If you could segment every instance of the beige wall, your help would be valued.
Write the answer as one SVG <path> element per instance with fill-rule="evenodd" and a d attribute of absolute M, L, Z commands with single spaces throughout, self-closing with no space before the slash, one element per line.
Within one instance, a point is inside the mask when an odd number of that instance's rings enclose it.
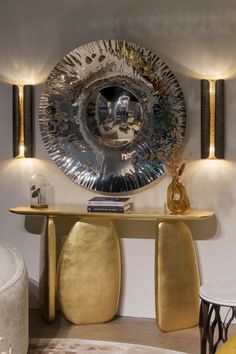
<path fill-rule="evenodd" d="M 21 216 L 9 214 L 9 207 L 29 203 L 29 179 L 35 172 L 44 174 L 54 189 L 56 203 L 75 204 L 84 204 L 94 194 L 79 187 L 69 180 L 52 162 L 42 143 L 38 126 L 38 107 L 43 83 L 54 66 L 66 53 L 80 45 L 94 40 L 112 38 L 138 43 L 158 54 L 176 75 L 184 93 L 187 107 L 188 121 L 185 151 L 192 153 L 192 161 L 188 165 L 183 177 L 193 206 L 198 208 L 213 209 L 217 216 L 217 231 L 213 225 L 192 223 L 200 265 L 202 281 L 210 281 L 235 278 L 236 260 L 235 254 L 236 244 L 236 205 L 236 172 L 235 159 L 236 145 L 235 141 L 236 125 L 236 4 L 234 0 L 215 1 L 131 0 L 9 0 L 1 3 L 0 20 L 0 197 L 0 211 L 1 239 L 11 243 L 20 249 L 27 262 L 31 285 L 31 306 L 37 306 L 39 267 L 39 251 L 40 231 L 35 221 L 28 220 Z M 135 223 L 131 231 L 129 225 L 119 225 L 122 235 L 133 237 L 122 239 L 124 268 L 124 283 L 120 313 L 124 315 L 150 317 L 154 317 L 154 289 L 153 278 L 154 240 L 155 226 Z M 200 101 L 199 82 L 201 78 L 225 78 L 226 104 L 226 161 L 200 161 Z M 36 159 L 20 160 L 12 160 L 12 83 L 36 83 L 35 109 L 36 113 Z M 133 195 L 133 200 L 136 206 L 163 206 L 169 180 L 166 176 L 146 190 Z M 206 240 L 207 233 L 213 237 Z"/>

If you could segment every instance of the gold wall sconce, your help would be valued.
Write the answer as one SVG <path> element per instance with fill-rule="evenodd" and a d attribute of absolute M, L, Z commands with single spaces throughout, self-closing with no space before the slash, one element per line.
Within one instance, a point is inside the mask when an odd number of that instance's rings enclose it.
<path fill-rule="evenodd" d="M 201 80 L 201 158 L 214 159 L 224 159 L 224 80 L 220 79 L 215 81 Z"/>
<path fill-rule="evenodd" d="M 26 158 L 34 156 L 34 136 L 33 123 L 34 119 L 33 98 L 33 85 L 25 85 L 23 86 L 13 85 L 13 157 L 18 158 Z"/>

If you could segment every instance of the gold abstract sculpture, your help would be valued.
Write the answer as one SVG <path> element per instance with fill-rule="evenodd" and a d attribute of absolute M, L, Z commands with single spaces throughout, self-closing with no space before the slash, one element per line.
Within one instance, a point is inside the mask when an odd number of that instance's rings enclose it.
<path fill-rule="evenodd" d="M 170 211 L 175 214 L 181 214 L 187 212 L 190 208 L 190 204 L 184 184 L 180 181 L 180 177 L 184 171 L 186 163 L 182 156 L 182 146 L 176 143 L 173 148 L 168 160 L 165 165 L 165 169 L 167 173 L 172 177 L 172 181 L 168 187 L 167 192 L 167 206 Z"/>
<path fill-rule="evenodd" d="M 167 206 L 170 211 L 176 214 L 180 214 L 189 211 L 190 207 L 190 202 L 188 198 L 184 184 L 180 182 L 179 178 L 175 175 L 172 180 L 172 181 L 168 187 L 167 192 Z"/>

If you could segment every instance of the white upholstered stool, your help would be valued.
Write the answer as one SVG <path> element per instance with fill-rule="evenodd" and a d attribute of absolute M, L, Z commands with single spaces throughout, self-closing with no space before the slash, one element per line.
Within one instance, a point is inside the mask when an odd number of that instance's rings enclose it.
<path fill-rule="evenodd" d="M 26 354 L 28 347 L 28 277 L 25 263 L 20 253 L 16 249 L 5 243 L 0 242 L 0 335 L 3 339 L 3 341 L 0 345 L 0 350 L 7 351 L 11 346 L 13 354 Z"/>
<path fill-rule="evenodd" d="M 226 283 L 207 284 L 200 287 L 200 292 L 201 304 L 199 324 L 201 340 L 201 349 L 200 353 L 204 354 L 208 353 L 211 354 L 215 353 L 219 344 L 226 342 L 228 334 L 228 329 L 231 323 L 236 316 L 236 285 L 234 281 Z M 222 314 L 223 307 L 225 308 L 227 314 Z"/>

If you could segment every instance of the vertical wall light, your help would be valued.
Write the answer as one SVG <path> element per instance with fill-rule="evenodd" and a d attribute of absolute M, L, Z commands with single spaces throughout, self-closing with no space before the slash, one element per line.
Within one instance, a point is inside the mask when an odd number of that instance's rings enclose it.
<path fill-rule="evenodd" d="M 224 158 L 224 80 L 209 81 L 207 80 L 201 80 L 201 158 L 215 159 L 217 158 L 221 159 Z"/>
<path fill-rule="evenodd" d="M 19 158 L 30 157 L 34 157 L 34 135 L 33 124 L 34 119 L 33 98 L 33 85 L 27 85 L 21 86 L 13 85 L 13 157 Z"/>

